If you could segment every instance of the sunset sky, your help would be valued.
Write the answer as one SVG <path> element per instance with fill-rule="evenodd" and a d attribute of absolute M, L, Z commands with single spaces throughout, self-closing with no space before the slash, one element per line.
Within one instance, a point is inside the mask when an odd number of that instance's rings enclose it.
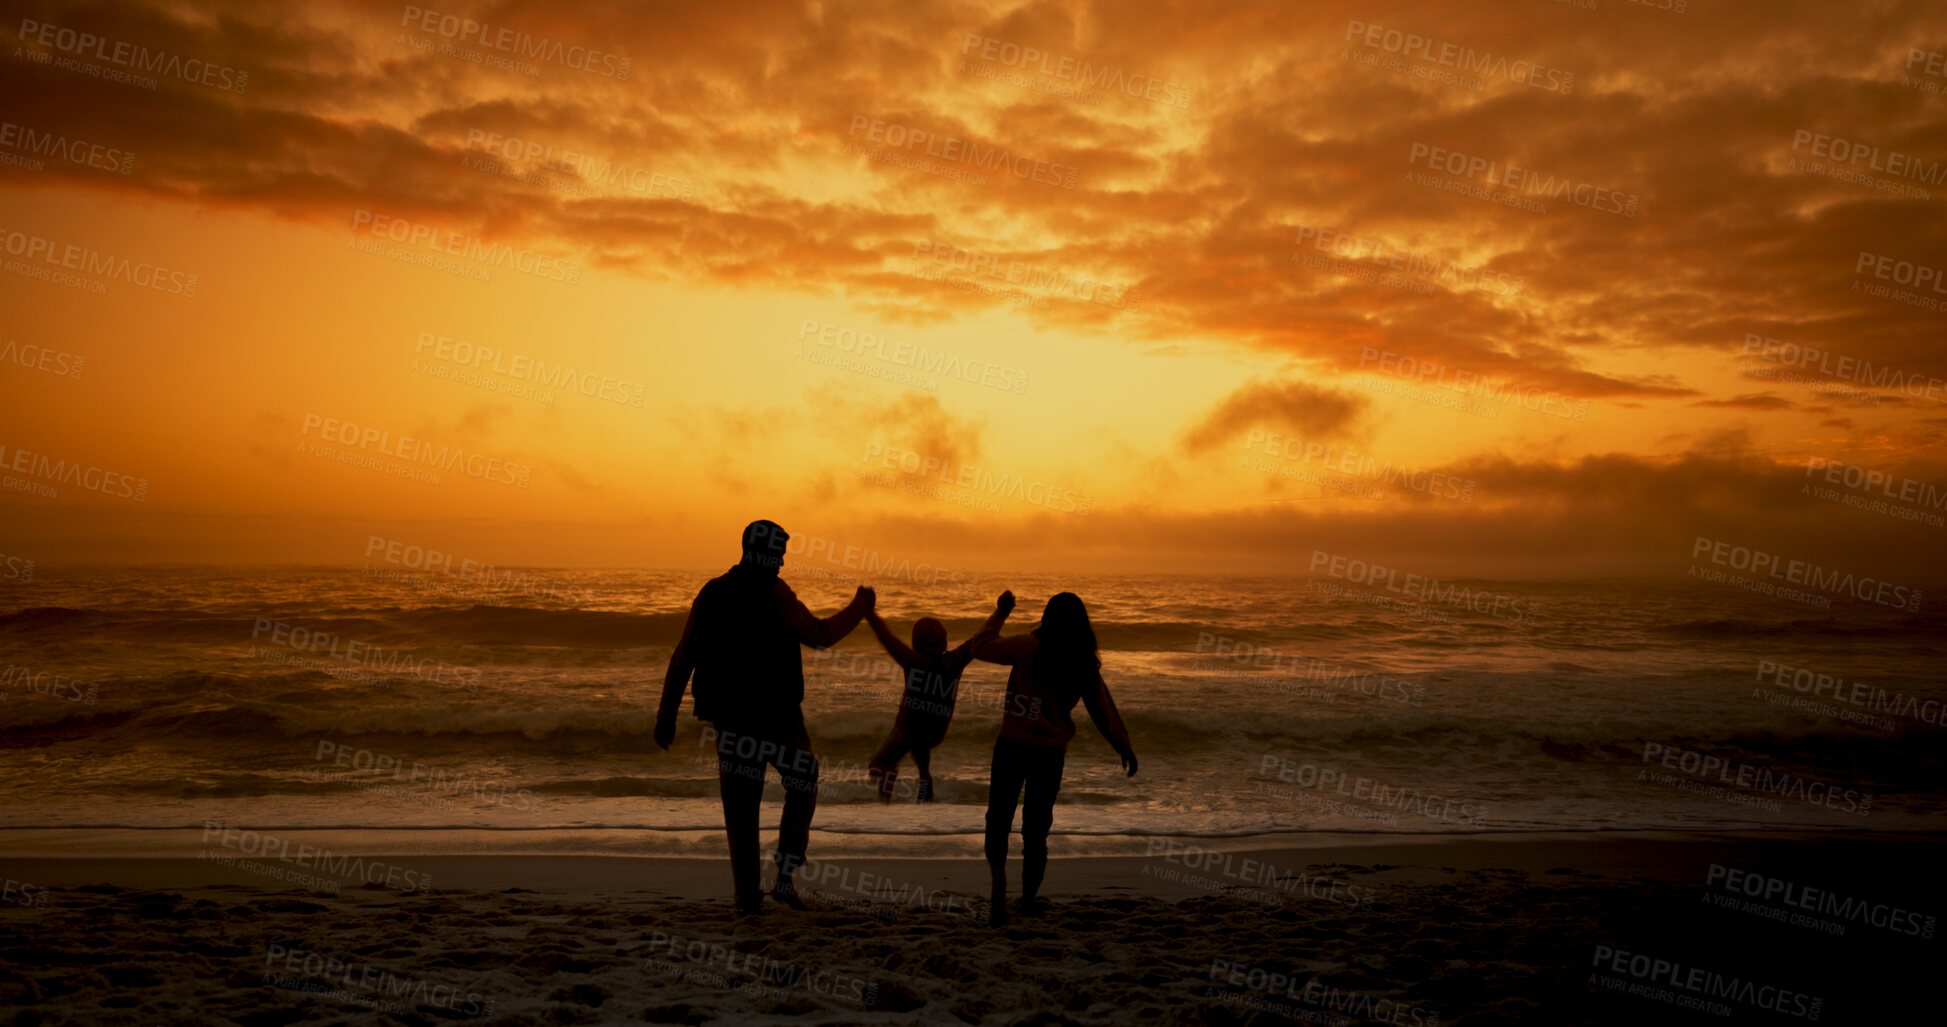
<path fill-rule="evenodd" d="M 1847 502 L 1947 511 L 1947 5 L 1923 2 L 1564 2 L 844 4 L 302 4 L 7 3 L 0 27 L 0 447 L 0 551 L 38 561 L 361 563 L 374 534 L 510 565 L 711 567 L 729 563 L 743 522 L 769 516 L 805 538 L 979 569 L 1301 572 L 1316 549 L 1393 562 L 1421 573 L 1511 578 L 1683 573 L 1699 536 L 1927 582 L 1947 569 L 1947 528 Z M 50 482 L 48 459 L 91 472 Z"/>

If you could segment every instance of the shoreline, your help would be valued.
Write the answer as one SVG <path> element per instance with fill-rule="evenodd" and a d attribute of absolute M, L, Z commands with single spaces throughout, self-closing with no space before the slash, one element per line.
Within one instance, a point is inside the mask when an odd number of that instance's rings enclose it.
<path fill-rule="evenodd" d="M 1360 866 L 1373 875 L 1421 880 L 1443 873 L 1496 870 L 1535 874 L 1566 871 L 1593 877 L 1681 882 L 1700 878 L 1703 867 L 1737 860 L 1815 876 L 1822 867 L 1868 863 L 1890 873 L 1903 866 L 1918 876 L 1947 856 L 1947 833 L 1821 835 L 1798 832 L 1506 832 L 1489 834 L 1392 836 L 1346 835 L 1305 837 L 1300 844 L 1211 845 L 1205 840 L 1153 836 L 1142 854 L 1053 854 L 1047 886 L 1049 894 L 1083 895 L 1106 889 L 1178 898 L 1229 888 L 1251 888 L 1255 877 L 1316 867 Z M 728 889 L 728 871 L 719 832 L 706 852 L 679 856 L 619 852 L 483 851 L 455 836 L 424 840 L 433 844 L 372 846 L 369 832 L 352 832 L 345 838 L 282 839 L 277 836 L 215 835 L 207 842 L 182 839 L 193 851 L 171 851 L 149 839 L 131 839 L 114 851 L 35 851 L 9 830 L 0 831 L 0 873 L 52 889 L 106 882 L 149 888 L 194 888 L 218 885 L 272 886 L 271 871 L 328 879 L 320 870 L 337 866 L 339 888 L 364 887 L 352 865 L 405 869 L 441 889 L 595 891 L 631 890 L 647 879 L 678 887 L 657 890 L 706 900 Z M 809 859 L 812 869 L 981 894 L 987 886 L 985 861 L 961 855 L 891 856 L 821 853 L 815 831 Z M 1013 835 L 1009 871 L 1019 873 L 1019 837 Z M 1208 887 L 1182 883 L 1192 876 L 1215 883 Z"/>

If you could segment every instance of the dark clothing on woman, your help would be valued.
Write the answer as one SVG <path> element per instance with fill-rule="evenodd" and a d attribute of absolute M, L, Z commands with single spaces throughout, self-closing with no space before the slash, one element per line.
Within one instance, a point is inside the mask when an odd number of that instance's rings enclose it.
<path fill-rule="evenodd" d="M 1000 733 L 995 745 L 985 836 L 985 853 L 998 878 L 1004 860 L 1017 802 L 1022 803 L 1021 830 L 1023 841 L 1023 895 L 1035 895 L 1045 871 L 1048 839 L 1065 759 L 1065 748 L 1076 732 L 1071 712 L 1078 701 L 1085 705 L 1095 725 L 1118 754 L 1128 756 L 1134 750 L 1098 667 L 1052 668 L 1036 662 L 1042 651 L 1039 639 L 1032 633 L 991 641 L 977 650 L 975 658 L 1011 666 Z"/>
<path fill-rule="evenodd" d="M 1020 802 L 1024 858 L 1030 867 L 1047 859 L 1047 839 L 1052 827 L 1053 810 L 1060 787 L 1065 760 L 1065 748 L 1035 745 L 1000 737 L 994 746 L 985 833 L 985 854 L 990 861 L 1004 860 L 1016 807 Z"/>

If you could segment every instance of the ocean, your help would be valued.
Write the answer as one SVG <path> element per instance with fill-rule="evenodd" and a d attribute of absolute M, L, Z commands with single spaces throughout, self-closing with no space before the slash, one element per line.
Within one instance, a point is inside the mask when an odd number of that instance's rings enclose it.
<path fill-rule="evenodd" d="M 976 627 L 1003 586 L 1021 598 L 1008 632 L 1029 630 L 1050 593 L 1071 589 L 1087 602 L 1101 642 L 1104 671 L 1142 762 L 1130 779 L 1079 708 L 1055 825 L 1055 854 L 1140 853 L 1161 835 L 1222 847 L 1280 834 L 1658 831 L 1903 832 L 1937 827 L 1943 810 L 1942 727 L 1944 620 L 1841 599 L 1829 611 L 1702 582 L 1458 582 L 1423 588 L 1331 578 L 994 575 L 946 580 L 911 574 L 878 581 L 881 610 L 903 637 L 920 615 L 942 617 L 955 644 Z M 663 669 L 705 571 L 573 570 L 416 571 L 388 565 L 349 569 L 48 568 L 0 593 L 0 825 L 19 846 L 163 829 L 346 830 L 397 841 L 468 828 L 468 851 L 556 851 L 717 856 L 722 850 L 713 753 L 686 707 L 677 744 L 662 753 L 650 739 Z M 997 729 L 1006 668 L 977 663 L 966 673 L 951 734 L 934 758 L 938 801 L 914 803 L 910 761 L 894 804 L 880 805 L 863 767 L 891 724 L 902 683 L 864 626 L 831 651 L 805 650 L 807 722 L 824 765 L 813 855 L 971 856 L 979 851 L 989 751 Z M 787 564 L 784 574 L 815 612 L 831 613 L 851 595 L 855 572 Z M 782 793 L 773 776 L 764 820 L 773 825 Z"/>

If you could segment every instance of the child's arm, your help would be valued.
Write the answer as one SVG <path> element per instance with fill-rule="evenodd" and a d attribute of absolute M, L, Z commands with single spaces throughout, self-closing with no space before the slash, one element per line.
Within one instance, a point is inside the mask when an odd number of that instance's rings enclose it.
<path fill-rule="evenodd" d="M 1005 591 L 998 599 L 995 610 L 981 628 L 951 652 L 951 665 L 957 670 L 962 670 L 973 660 L 975 652 L 988 642 L 998 638 L 1001 629 L 1014 606 L 1014 598 L 1011 591 Z"/>
<path fill-rule="evenodd" d="M 866 613 L 866 620 L 882 645 L 893 659 L 903 668 L 909 668 L 918 664 L 918 658 L 912 649 L 896 637 L 874 609 Z"/>
<path fill-rule="evenodd" d="M 1132 744 L 1106 684 L 1098 673 L 1091 676 L 1093 680 L 1084 686 L 1081 695 L 1093 723 L 1120 756 L 1129 777 L 1137 771 L 1137 761 Z"/>

